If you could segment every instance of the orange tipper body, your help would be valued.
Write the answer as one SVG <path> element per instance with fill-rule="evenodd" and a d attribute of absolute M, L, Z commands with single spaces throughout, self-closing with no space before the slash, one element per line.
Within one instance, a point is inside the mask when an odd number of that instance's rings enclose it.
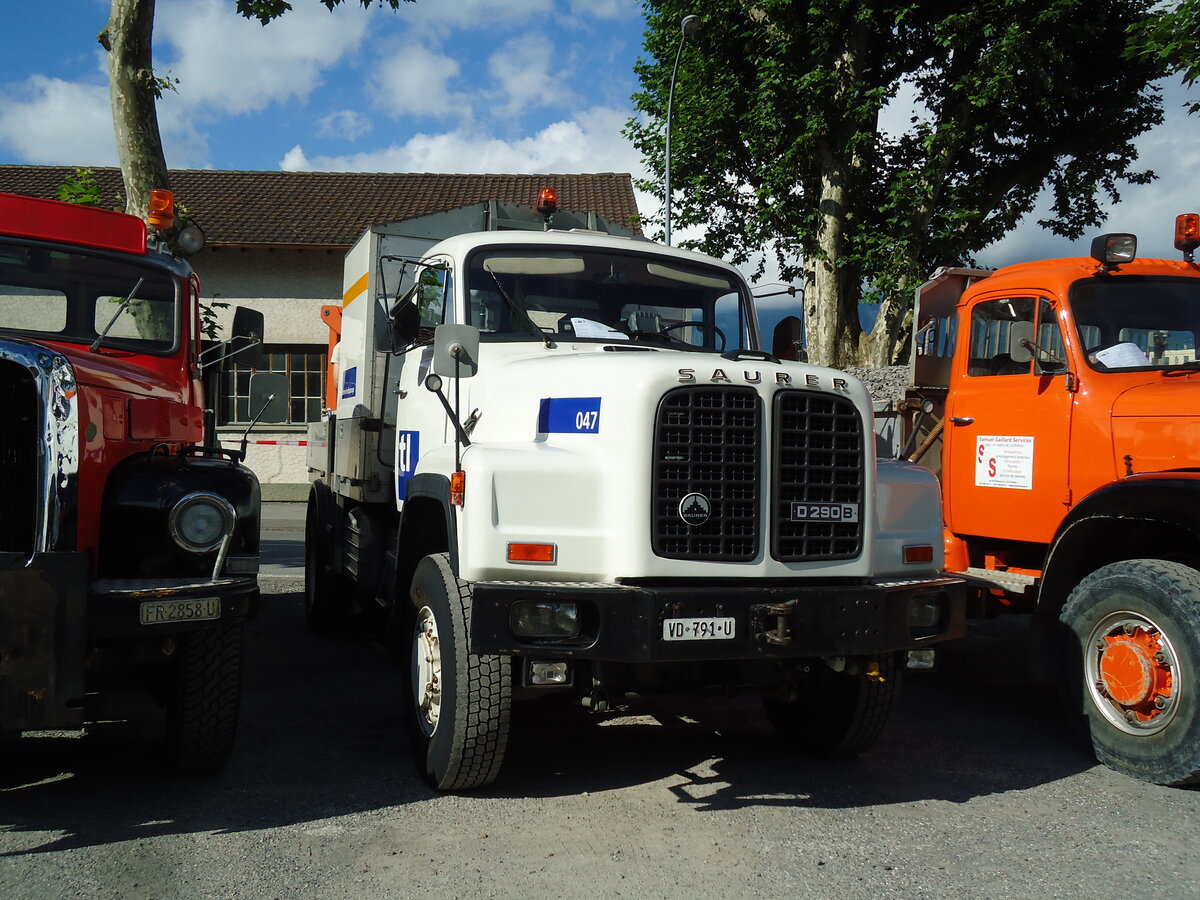
<path fill-rule="evenodd" d="M 915 342 L 904 454 L 934 469 L 942 484 L 947 568 L 969 579 L 976 614 L 1034 613 L 1038 672 L 1063 683 L 1073 717 L 1085 716 L 1097 757 L 1133 776 L 1171 785 L 1200 779 L 1200 374 L 1200 268 L 1189 260 L 1106 258 L 1109 237 L 1126 246 L 1133 235 L 1098 237 L 1091 257 L 1026 262 L 996 271 L 942 270 L 918 292 L 919 339 Z"/>

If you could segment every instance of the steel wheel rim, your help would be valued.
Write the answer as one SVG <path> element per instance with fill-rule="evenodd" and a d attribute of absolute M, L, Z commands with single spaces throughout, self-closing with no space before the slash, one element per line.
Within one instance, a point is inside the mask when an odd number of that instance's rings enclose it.
<path fill-rule="evenodd" d="M 427 605 L 419 610 L 414 628 L 413 649 L 413 697 L 417 721 L 426 738 L 432 736 L 436 729 L 440 718 L 441 700 L 441 663 L 440 644 L 435 616 Z"/>
<path fill-rule="evenodd" d="M 1186 679 L 1177 654 L 1167 632 L 1147 615 L 1129 610 L 1121 610 L 1103 617 L 1092 629 L 1083 647 L 1086 689 L 1093 704 L 1108 723 L 1125 734 L 1142 737 L 1158 734 L 1170 724 L 1179 709 Z M 1115 675 L 1127 676 L 1120 680 Z"/>

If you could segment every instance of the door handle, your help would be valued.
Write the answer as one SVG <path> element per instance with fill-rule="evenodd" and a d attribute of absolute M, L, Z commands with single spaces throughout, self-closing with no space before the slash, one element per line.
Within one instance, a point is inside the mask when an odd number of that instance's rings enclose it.
<path fill-rule="evenodd" d="M 969 425 L 974 424 L 975 421 L 973 417 L 965 417 L 956 416 L 950 417 L 950 421 L 957 426 Z"/>

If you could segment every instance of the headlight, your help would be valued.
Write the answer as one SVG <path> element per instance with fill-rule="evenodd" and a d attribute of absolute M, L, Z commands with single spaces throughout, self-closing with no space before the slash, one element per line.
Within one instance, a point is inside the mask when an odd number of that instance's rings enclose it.
<path fill-rule="evenodd" d="M 510 610 L 510 628 L 517 637 L 525 638 L 563 639 L 577 636 L 580 631 L 578 604 L 571 602 L 541 601 L 520 601 L 513 604 Z"/>
<path fill-rule="evenodd" d="M 194 492 L 183 497 L 171 511 L 169 518 L 169 530 L 172 537 L 179 546 L 191 552 L 202 553 L 216 549 L 233 530 L 236 522 L 236 514 L 232 505 L 224 497 L 210 492 Z"/>

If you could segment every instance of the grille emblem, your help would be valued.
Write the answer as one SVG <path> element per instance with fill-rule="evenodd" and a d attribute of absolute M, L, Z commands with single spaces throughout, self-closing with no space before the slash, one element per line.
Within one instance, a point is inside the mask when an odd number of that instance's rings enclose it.
<path fill-rule="evenodd" d="M 690 526 L 700 526 L 709 520 L 711 513 L 711 504 L 707 497 L 700 493 L 695 492 L 685 495 L 680 502 L 678 511 L 681 519 Z"/>

